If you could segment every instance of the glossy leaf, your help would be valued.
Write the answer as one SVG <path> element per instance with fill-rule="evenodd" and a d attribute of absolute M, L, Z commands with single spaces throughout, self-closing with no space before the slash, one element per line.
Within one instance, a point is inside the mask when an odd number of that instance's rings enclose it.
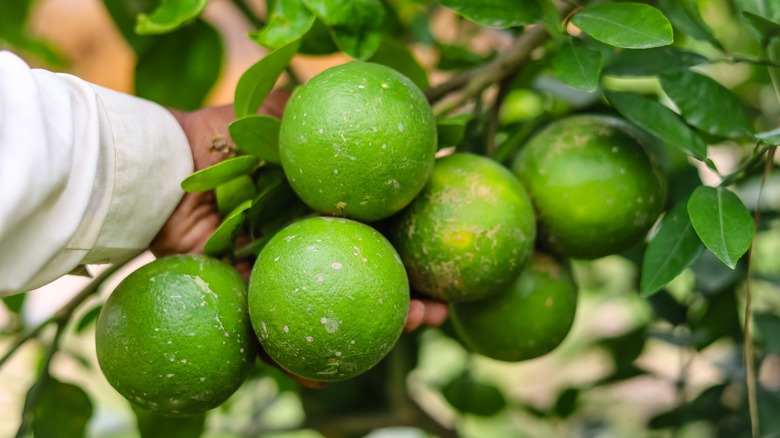
<path fill-rule="evenodd" d="M 481 1 L 465 0 L 438 0 L 441 4 L 467 19 L 486 26 L 496 28 L 504 28 L 520 26 L 533 23 L 542 16 L 542 11 L 536 1 L 532 0 L 485 0 Z"/>
<path fill-rule="evenodd" d="M 675 28 L 689 36 L 696 39 L 709 42 L 713 46 L 722 50 L 723 46 L 714 36 L 710 28 L 702 19 L 696 2 L 689 0 L 659 0 L 659 7 L 673 24 Z"/>
<path fill-rule="evenodd" d="M 756 39 L 765 43 L 769 40 L 768 36 L 774 33 L 775 24 L 780 23 L 780 3 L 775 0 L 734 0 L 735 5 L 748 24 L 748 28 Z"/>
<path fill-rule="evenodd" d="M 688 202 L 688 212 L 693 226 L 701 240 L 721 261 L 731 268 L 735 268 L 739 259 L 751 245 L 754 232 L 754 222 L 749 212 L 737 195 L 730 191 L 720 187 L 713 187 L 701 186 L 693 192 Z"/>
<path fill-rule="evenodd" d="M 2 300 L 6 308 L 13 313 L 19 314 L 25 301 L 27 294 L 14 294 L 16 295 L 5 296 L 1 297 Z"/>
<path fill-rule="evenodd" d="M 158 37 L 138 35 L 135 31 L 138 16 L 143 13 L 152 10 L 157 3 L 155 0 L 139 0 L 130 2 L 123 0 L 103 0 L 103 5 L 114 23 L 124 39 L 130 46 L 138 57 L 148 49 L 153 46 Z"/>
<path fill-rule="evenodd" d="M 676 204 L 663 218 L 657 233 L 650 241 L 646 248 L 642 264 L 640 291 L 641 295 L 647 297 L 662 289 L 692 263 L 702 250 L 704 246 L 695 231 L 688 215 L 687 199 Z"/>
<path fill-rule="evenodd" d="M 137 95 L 165 106 L 188 110 L 199 108 L 219 76 L 223 55 L 220 37 L 215 29 L 200 19 L 191 25 L 181 28 L 175 32 L 158 37 L 139 57 L 135 72 L 135 90 Z"/>
<path fill-rule="evenodd" d="M 131 405 L 136 417 L 137 428 L 141 438 L 197 438 L 202 436 L 205 428 L 205 413 L 183 416 L 165 416 Z"/>
<path fill-rule="evenodd" d="M 604 69 L 605 75 L 636 77 L 651 76 L 683 70 L 687 70 L 691 67 L 708 62 L 707 58 L 697 53 L 682 50 L 675 47 L 667 46 L 658 48 L 644 49 L 626 49 L 619 52 Z"/>
<path fill-rule="evenodd" d="M 338 47 L 344 52 L 355 59 L 366 60 L 372 56 L 380 46 L 382 38 L 382 29 L 385 13 L 382 3 L 378 0 L 303 0 L 307 7 L 330 28 L 334 39 Z"/>
<path fill-rule="evenodd" d="M 668 108 L 657 102 L 638 95 L 627 93 L 607 93 L 608 99 L 618 112 L 631 122 L 667 143 L 679 149 L 698 160 L 707 160 L 707 147 L 705 143 L 678 115 Z"/>
<path fill-rule="evenodd" d="M 575 39 L 571 38 L 560 47 L 558 52 L 553 59 L 553 69 L 558 78 L 564 83 L 576 89 L 588 92 L 594 91 L 597 89 L 602 66 L 602 60 L 601 53 L 582 44 Z"/>
<path fill-rule="evenodd" d="M 135 29 L 136 33 L 140 35 L 159 34 L 171 32 L 191 22 L 199 16 L 207 4 L 209 0 L 164 0 L 160 4 L 151 14 L 139 14 Z"/>
<path fill-rule="evenodd" d="M 278 142 L 280 126 L 280 121 L 274 117 L 257 115 L 251 115 L 235 121 L 229 127 L 230 134 L 237 147 L 243 152 L 254 156 L 261 160 L 280 165 L 279 146 Z"/>
<path fill-rule="evenodd" d="M 253 179 L 248 175 L 243 175 L 216 187 L 215 192 L 217 205 L 221 216 L 225 217 L 238 206 L 248 200 L 254 199 L 257 194 L 257 192 Z"/>
<path fill-rule="evenodd" d="M 227 216 L 206 242 L 204 248 L 204 253 L 211 256 L 217 257 L 225 254 L 229 252 L 233 246 L 233 242 L 246 218 L 246 211 L 252 206 L 253 200 L 248 200 L 240 205 Z"/>
<path fill-rule="evenodd" d="M 250 172 L 256 169 L 258 165 L 258 159 L 253 156 L 241 156 L 225 160 L 212 166 L 194 173 L 187 177 L 181 184 L 182 188 L 187 192 L 200 192 L 213 189 L 219 185 L 225 183 Z"/>
<path fill-rule="evenodd" d="M 780 23 L 768 19 L 756 14 L 745 11 L 743 14 L 745 18 L 761 36 L 762 41 L 768 41 L 769 39 L 780 35 Z"/>
<path fill-rule="evenodd" d="M 407 46 L 392 38 L 387 37 L 382 39 L 382 42 L 378 49 L 369 60 L 371 62 L 382 64 L 392 68 L 406 76 L 416 84 L 419 88 L 423 90 L 429 87 L 428 76 L 426 70 L 421 66 Z"/>
<path fill-rule="evenodd" d="M 710 134 L 730 138 L 749 136 L 752 131 L 750 127 L 750 120 L 740 101 L 726 88 L 707 76 L 691 71 L 682 71 L 678 72 L 660 75 L 661 84 L 665 92 L 680 110 L 682 115 L 688 123 Z"/>
<path fill-rule="evenodd" d="M 450 146 L 456 146 L 461 143 L 465 135 L 466 125 L 471 118 L 471 114 L 463 114 L 455 116 L 437 120 L 437 136 L 439 148 Z"/>
<path fill-rule="evenodd" d="M 440 70 L 460 70 L 475 67 L 486 62 L 490 58 L 476 53 L 463 46 L 444 44 L 437 44 L 439 55 L 438 63 L 436 67 Z"/>
<path fill-rule="evenodd" d="M 761 343 L 766 353 L 780 354 L 780 316 L 772 313 L 760 313 L 756 312 L 754 316 L 755 323 L 761 335 Z"/>
<path fill-rule="evenodd" d="M 760 139 L 771 145 L 780 145 L 780 128 L 775 128 L 777 129 L 756 134 L 756 138 Z"/>
<path fill-rule="evenodd" d="M 664 15 L 658 10 L 648 5 L 636 3 L 612 3 L 585 8 L 572 17 L 572 21 L 579 29 L 596 39 L 607 44 L 617 47 L 637 49 L 665 46 L 673 43 L 673 35 L 672 26 Z"/>
<path fill-rule="evenodd" d="M 250 33 L 250 38 L 264 46 L 273 49 L 279 48 L 300 38 L 310 30 L 314 23 L 316 18 L 304 4 L 302 0 L 276 0 L 266 25 L 259 31 Z"/>
<path fill-rule="evenodd" d="M 97 319 L 102 308 L 102 305 L 98 305 L 93 307 L 89 310 L 83 314 L 83 315 L 79 320 L 76 326 L 76 332 L 81 333 L 94 323 Z"/>
<path fill-rule="evenodd" d="M 270 53 L 252 66 L 243 73 L 236 86 L 234 98 L 234 109 L 237 117 L 242 118 L 256 113 L 282 73 L 286 68 L 298 49 L 300 42 L 297 40 Z"/>
<path fill-rule="evenodd" d="M 86 430 L 87 424 L 93 413 L 93 405 L 87 394 L 79 387 L 50 378 L 43 383 L 42 393 L 39 400 L 32 413 L 31 426 L 33 435 L 37 437 L 77 437 L 86 436 Z"/>
<path fill-rule="evenodd" d="M 462 374 L 454 379 L 442 389 L 442 394 L 450 405 L 462 413 L 467 413 L 482 416 L 491 416 L 496 414 L 506 407 L 507 402 L 503 394 L 496 386 L 483 382 L 477 381 L 467 374 Z"/>

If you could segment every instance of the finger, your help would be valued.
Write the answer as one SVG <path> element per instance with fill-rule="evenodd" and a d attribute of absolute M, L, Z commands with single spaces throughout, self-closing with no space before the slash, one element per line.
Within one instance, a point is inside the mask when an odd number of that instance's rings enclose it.
<path fill-rule="evenodd" d="M 403 332 L 407 333 L 411 332 L 417 329 L 424 321 L 426 312 L 425 305 L 422 301 L 415 299 L 410 300 L 408 315 L 406 321 Z"/>
<path fill-rule="evenodd" d="M 448 315 L 448 308 L 445 302 L 433 300 L 424 300 L 425 310 L 425 315 L 423 324 L 429 327 L 437 327 L 444 323 Z"/>

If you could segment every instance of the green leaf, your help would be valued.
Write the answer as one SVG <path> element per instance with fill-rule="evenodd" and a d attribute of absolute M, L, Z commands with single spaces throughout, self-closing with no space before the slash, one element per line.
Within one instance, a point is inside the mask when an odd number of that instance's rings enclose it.
<path fill-rule="evenodd" d="M 780 35 L 780 23 L 775 22 L 753 13 L 745 11 L 743 14 L 745 18 L 761 36 L 763 43 L 774 37 Z"/>
<path fill-rule="evenodd" d="M 248 213 L 252 227 L 266 233 L 278 229 L 280 225 L 286 223 L 301 211 L 302 202 L 297 196 L 287 181 L 281 168 L 268 168 L 261 177 L 265 177 L 264 183 L 251 209 Z"/>
<path fill-rule="evenodd" d="M 230 134 L 237 147 L 243 152 L 254 156 L 261 160 L 276 164 L 280 164 L 279 147 L 278 143 L 280 126 L 280 121 L 274 117 L 257 115 L 251 115 L 235 121 L 229 127 Z"/>
<path fill-rule="evenodd" d="M 762 140 L 767 143 L 772 145 L 776 145 L 776 146 L 780 145 L 780 128 L 775 128 L 777 129 L 756 134 L 755 137 Z"/>
<path fill-rule="evenodd" d="M 1 298 L 7 309 L 13 313 L 19 314 L 25 301 L 27 294 L 22 293 L 8 296 L 4 296 Z"/>
<path fill-rule="evenodd" d="M 234 158 L 228 159 L 202 170 L 196 172 L 188 176 L 181 184 L 183 190 L 187 192 L 200 192 L 213 189 L 220 185 L 240 176 L 248 173 L 256 169 L 258 165 L 258 159 L 253 156 L 240 156 Z"/>
<path fill-rule="evenodd" d="M 93 413 L 93 406 L 87 394 L 79 387 L 50 378 L 44 384 L 39 402 L 32 411 L 31 426 L 33 435 L 37 437 L 77 437 L 86 436 L 86 430 L 87 424 Z"/>
<path fill-rule="evenodd" d="M 651 76 L 683 70 L 688 70 L 690 67 L 708 62 L 707 58 L 697 53 L 687 51 L 669 46 L 656 48 L 635 50 L 631 49 L 626 49 L 619 52 L 604 69 L 605 75 L 636 77 Z"/>
<path fill-rule="evenodd" d="M 631 93 L 607 93 L 608 100 L 620 114 L 636 125 L 667 143 L 681 150 L 691 156 L 702 161 L 707 160 L 707 147 L 705 143 L 678 115 L 668 108 L 657 102 Z"/>
<path fill-rule="evenodd" d="M 254 199 L 257 194 L 254 182 L 249 175 L 243 175 L 216 187 L 215 192 L 218 209 L 222 217 L 225 217 L 239 205 L 248 200 Z"/>
<path fill-rule="evenodd" d="M 377 50 L 369 60 L 371 62 L 382 64 L 392 68 L 406 76 L 420 88 L 424 90 L 429 87 L 427 71 L 421 66 L 407 46 L 394 39 L 386 36 Z"/>
<path fill-rule="evenodd" d="M 692 225 L 688 215 L 687 199 L 676 204 L 663 218 L 657 233 L 650 241 L 646 248 L 642 264 L 640 291 L 641 295 L 647 297 L 662 289 L 694 261 L 704 247 Z"/>
<path fill-rule="evenodd" d="M 472 114 L 461 114 L 459 115 L 437 120 L 437 136 L 439 148 L 459 145 L 465 136 L 466 124 L 471 120 Z"/>
<path fill-rule="evenodd" d="M 243 224 L 246 217 L 246 212 L 252 205 L 253 201 L 251 199 L 246 201 L 234 209 L 223 221 L 217 229 L 209 238 L 205 244 L 204 249 L 204 254 L 216 257 L 229 253 L 233 246 L 234 241 Z"/>
<path fill-rule="evenodd" d="M 591 92 L 597 89 L 602 66 L 602 60 L 601 53 L 584 45 L 573 38 L 569 38 L 560 48 L 558 52 L 553 59 L 552 68 L 560 81 L 574 88 L 582 91 Z"/>
<path fill-rule="evenodd" d="M 476 23 L 495 28 L 504 28 L 520 26 L 533 23 L 543 15 L 541 9 L 535 0 L 484 0 L 480 1 L 466 0 L 438 0 L 442 5 L 452 10 L 458 14 Z"/>
<path fill-rule="evenodd" d="M 175 30 L 195 20 L 201 13 L 207 4 L 209 0 L 163 0 L 161 4 L 150 14 L 139 14 L 135 29 L 136 33 L 140 35 L 159 34 L 167 33 Z"/>
<path fill-rule="evenodd" d="M 754 320 L 760 334 L 761 342 L 765 354 L 780 354 L 780 316 L 770 313 L 760 313 L 758 312 L 754 314 Z"/>
<path fill-rule="evenodd" d="M 154 45 L 158 38 L 155 36 L 146 36 L 138 35 L 135 30 L 138 15 L 152 10 L 158 2 L 155 0 L 139 0 L 130 2 L 125 0 L 103 0 L 103 4 L 124 39 L 138 56 Z"/>
<path fill-rule="evenodd" d="M 480 55 L 462 46 L 444 44 L 438 43 L 436 46 L 439 52 L 439 59 L 436 68 L 440 70 L 462 70 L 478 66 L 488 61 L 491 57 Z"/>
<path fill-rule="evenodd" d="M 679 109 L 681 113 L 688 123 L 712 135 L 732 138 L 750 136 L 752 132 L 750 120 L 740 101 L 726 88 L 707 76 L 690 71 L 680 71 L 675 73 L 664 74 L 660 76 L 661 84 L 666 93 Z"/>
<path fill-rule="evenodd" d="M 250 33 L 250 38 L 264 46 L 273 49 L 277 49 L 302 37 L 311 29 L 315 21 L 315 17 L 304 4 L 302 0 L 276 0 L 266 25 L 259 31 Z"/>
<path fill-rule="evenodd" d="M 731 288 L 714 295 L 707 296 L 704 312 L 698 316 L 694 315 L 690 318 L 689 325 L 691 331 L 693 347 L 700 351 L 722 338 L 728 338 L 735 341 L 742 339 L 742 326 L 739 315 L 740 306 L 737 301 L 735 288 Z"/>
<path fill-rule="evenodd" d="M 256 113 L 282 73 L 297 52 L 300 42 L 295 41 L 272 52 L 256 63 L 243 73 L 236 86 L 234 101 L 234 110 L 238 119 Z"/>
<path fill-rule="evenodd" d="M 141 438 L 158 438 L 162 437 L 171 438 L 197 438 L 202 436 L 205 428 L 205 413 L 186 416 L 165 416 L 145 410 L 132 404 L 132 409 L 135 414 L 139 433 Z"/>
<path fill-rule="evenodd" d="M 223 55 L 220 37 L 215 29 L 201 20 L 196 20 L 194 24 L 181 28 L 175 32 L 158 37 L 151 46 L 140 55 L 135 70 L 135 91 L 138 96 L 154 101 L 165 106 L 188 110 L 199 108 L 219 76 Z"/>
<path fill-rule="evenodd" d="M 35 2 L 31 0 L 11 0 L 0 2 L 0 50 L 7 43 L 14 49 L 38 57 L 46 62 L 59 67 L 65 67 L 65 60 L 56 50 L 43 40 L 37 38 L 31 33 L 28 21 L 31 9 Z"/>
<path fill-rule="evenodd" d="M 676 29 L 696 39 L 708 42 L 717 48 L 723 50 L 722 44 L 715 38 L 710 28 L 702 19 L 696 2 L 688 0 L 659 0 L 659 6 L 672 23 Z"/>
<path fill-rule="evenodd" d="M 450 405 L 462 413 L 467 413 L 482 416 L 492 416 L 503 410 L 506 406 L 507 402 L 502 392 L 495 385 L 477 381 L 467 374 L 461 374 L 446 385 L 442 390 L 442 394 Z"/>
<path fill-rule="evenodd" d="M 321 19 L 316 18 L 313 24 L 307 33 L 302 37 L 298 53 L 310 55 L 323 55 L 330 54 L 340 51 L 334 40 L 329 27 L 324 24 Z"/>
<path fill-rule="evenodd" d="M 97 305 L 92 308 L 85 313 L 78 322 L 76 326 L 76 333 L 81 333 L 93 323 L 96 321 L 102 308 L 102 305 Z"/>
<path fill-rule="evenodd" d="M 753 220 L 749 212 L 737 195 L 730 191 L 720 187 L 701 186 L 694 191 L 688 202 L 688 212 L 693 226 L 703 243 L 724 263 L 734 270 L 739 259 L 751 245 L 755 229 Z"/>
<path fill-rule="evenodd" d="M 559 393 L 552 410 L 559 418 L 567 418 L 573 414 L 576 410 L 580 393 L 579 388 L 569 387 L 563 390 Z"/>
<path fill-rule="evenodd" d="M 380 46 L 382 38 L 382 27 L 384 22 L 385 10 L 380 0 L 303 0 L 307 7 L 328 26 L 330 27 L 333 38 L 339 48 L 348 55 L 358 60 L 368 60 Z"/>
<path fill-rule="evenodd" d="M 767 36 L 774 33 L 775 24 L 780 23 L 780 4 L 775 0 L 735 0 L 734 4 L 745 19 L 748 24 L 748 28 L 757 40 L 765 44 L 770 38 Z"/>
<path fill-rule="evenodd" d="M 660 11 L 648 5 L 636 3 L 613 3 L 588 7 L 573 16 L 572 22 L 580 29 L 597 40 L 616 47 L 635 49 L 640 49 L 664 46 L 673 43 L 673 32 L 671 24 Z"/>

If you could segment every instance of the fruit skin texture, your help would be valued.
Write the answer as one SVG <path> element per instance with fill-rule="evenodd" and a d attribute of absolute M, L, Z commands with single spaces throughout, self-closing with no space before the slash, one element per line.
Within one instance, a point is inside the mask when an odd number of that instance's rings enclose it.
<path fill-rule="evenodd" d="M 121 395 L 142 408 L 166 415 L 178 415 L 199 413 L 220 405 L 240 387 L 251 369 L 257 353 L 255 337 L 249 320 L 244 281 L 232 266 L 221 261 L 200 255 L 179 255 L 160 258 L 134 271 L 119 284 L 102 308 L 96 327 L 96 345 L 98 362 L 107 380 Z"/>
<path fill-rule="evenodd" d="M 481 156 L 463 153 L 451 155 L 438 160 L 428 184 L 412 204 L 393 220 L 389 233 L 407 269 L 413 289 L 433 297 L 450 301 L 466 301 L 480 299 L 499 292 L 518 275 L 532 250 L 535 237 L 535 223 L 533 207 L 523 186 L 510 171 L 495 161 Z"/>
<path fill-rule="evenodd" d="M 365 224 L 341 218 L 314 217 L 299 221 L 278 232 L 262 250 L 254 266 L 249 285 L 249 308 L 253 326 L 264 349 L 282 368 L 296 375 L 315 381 L 340 381 L 359 375 L 374 366 L 392 349 L 402 332 L 409 306 L 409 283 L 400 259 L 391 244 L 377 231 Z"/>
<path fill-rule="evenodd" d="M 467 348 L 484 356 L 503 361 L 521 361 L 541 356 L 550 352 L 560 345 L 572 328 L 577 306 L 577 288 L 567 267 L 549 256 L 537 253 L 529 264 L 509 287 L 499 295 L 475 302 L 450 304 L 451 319 L 456 332 Z"/>
<path fill-rule="evenodd" d="M 313 78 L 295 92 L 286 107 L 280 130 L 280 152 L 282 164 L 290 184 L 302 200 L 315 210 L 329 215 L 344 216 L 366 222 L 374 221 L 390 216 L 405 207 L 420 191 L 429 177 L 434 163 L 437 146 L 436 124 L 430 107 L 422 92 L 407 78 L 394 70 L 381 65 L 363 62 L 352 62 L 328 69 Z"/>
<path fill-rule="evenodd" d="M 593 259 L 620 252 L 640 240 L 647 232 L 663 210 L 666 193 L 666 184 L 659 167 L 644 145 L 638 131 L 623 120 L 608 116 L 580 115 L 559 120 L 550 124 L 530 140 L 519 153 L 513 164 L 513 169 L 526 186 L 538 213 L 540 242 L 554 251 L 573 258 Z"/>

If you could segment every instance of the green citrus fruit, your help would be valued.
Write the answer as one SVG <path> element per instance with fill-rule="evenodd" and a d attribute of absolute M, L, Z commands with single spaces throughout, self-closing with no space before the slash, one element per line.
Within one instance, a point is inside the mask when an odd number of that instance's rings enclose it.
<path fill-rule="evenodd" d="M 388 353 L 400 336 L 408 312 L 409 288 L 407 277 L 397 253 L 388 241 L 377 231 L 365 224 L 341 218 L 313 217 L 296 222 L 277 233 L 262 250 L 254 266 L 249 285 L 249 308 L 253 326 L 263 347 L 270 357 L 286 370 L 301 377 L 318 381 L 336 381 L 350 378 L 369 370 Z"/>
<path fill-rule="evenodd" d="M 407 269 L 413 288 L 432 297 L 452 301 L 463 301 L 480 299 L 498 292 L 517 276 L 532 250 L 535 237 L 535 224 L 533 207 L 521 183 L 510 171 L 491 159 L 471 154 L 454 154 L 438 160 L 428 183 L 420 195 L 391 224 L 389 233 Z"/>
<path fill-rule="evenodd" d="M 199 413 L 218 406 L 237 390 L 248 374 L 256 356 L 256 340 L 249 320 L 244 281 L 231 266 L 218 260 L 196 255 L 181 255 L 157 259 L 133 272 L 120 283 L 103 306 L 96 327 L 96 347 L 99 364 L 107 380 L 125 398 L 145 409 L 168 415 Z"/>
<path fill-rule="evenodd" d="M 533 256 L 532 261 L 506 290 L 495 296 L 474 302 L 450 304 L 450 316 L 457 334 L 470 350 L 491 358 L 504 361 L 519 361 L 534 358 L 548 353 L 556 348 L 565 338 L 571 329 L 576 312 L 577 289 L 568 269 L 551 257 L 538 253 Z"/>
<path fill-rule="evenodd" d="M 555 251 L 570 257 L 592 259 L 622 251 L 642 238 L 663 211 L 666 189 L 665 180 L 636 129 L 623 120 L 605 116 L 582 115 L 570 117 L 553 122 L 532 138 L 519 153 L 513 165 L 513 169 L 526 186 L 538 213 L 540 241 Z"/>
<path fill-rule="evenodd" d="M 345 216 L 362 221 L 374 221 L 391 215 L 406 206 L 422 189 L 433 167 L 437 145 L 435 120 L 429 105 L 421 91 L 406 77 L 385 66 L 363 62 L 353 62 L 331 68 L 314 77 L 295 92 L 286 107 L 280 130 L 280 151 L 282 164 L 290 184 L 303 201 L 316 210 L 329 215 Z"/>

